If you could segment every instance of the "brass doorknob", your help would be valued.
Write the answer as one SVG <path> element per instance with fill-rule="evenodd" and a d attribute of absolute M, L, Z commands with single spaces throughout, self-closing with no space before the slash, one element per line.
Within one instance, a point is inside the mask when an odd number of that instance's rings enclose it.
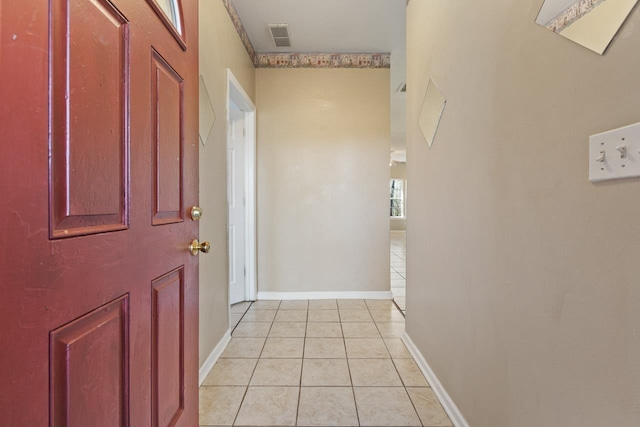
<path fill-rule="evenodd" d="M 195 239 L 189 244 L 189 249 L 192 255 L 195 256 L 199 253 L 197 252 L 209 253 L 211 248 L 210 242 L 204 241 L 200 243 L 197 239 Z"/>

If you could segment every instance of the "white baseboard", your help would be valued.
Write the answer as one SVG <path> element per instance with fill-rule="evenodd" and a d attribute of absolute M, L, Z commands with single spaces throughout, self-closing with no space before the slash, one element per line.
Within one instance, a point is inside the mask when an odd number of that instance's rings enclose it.
<path fill-rule="evenodd" d="M 364 291 L 360 292 L 356 291 L 352 292 L 346 291 L 337 291 L 335 292 L 258 292 L 258 300 L 305 300 L 328 299 L 392 299 L 393 295 L 391 291 Z"/>
<path fill-rule="evenodd" d="M 455 427 L 469 427 L 469 425 L 457 406 L 438 379 L 434 372 L 431 368 L 422 354 L 405 331 L 402 337 L 402 340 L 405 344 L 422 372 L 430 384 L 433 391 L 439 400 Z"/>
<path fill-rule="evenodd" d="M 223 352 L 227 345 L 231 339 L 231 330 L 228 330 L 209 355 L 199 370 L 199 386 L 201 386 L 204 381 Z"/>

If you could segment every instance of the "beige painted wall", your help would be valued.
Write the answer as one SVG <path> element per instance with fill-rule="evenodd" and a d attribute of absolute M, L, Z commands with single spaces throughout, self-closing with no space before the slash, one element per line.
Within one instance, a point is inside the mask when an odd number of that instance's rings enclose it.
<path fill-rule="evenodd" d="M 412 186 L 408 222 L 407 330 L 472 426 L 637 426 L 640 422 L 640 208 L 640 179 L 593 184 L 588 181 L 588 135 L 640 121 L 640 11 L 636 9 L 605 56 L 599 56 L 533 23 L 543 1 L 539 0 L 496 0 L 492 2 L 469 2 L 412 0 L 408 7 L 408 179 Z M 417 128 L 419 110 L 429 76 L 438 84 L 448 101 L 433 149 L 428 149 Z"/>
<path fill-rule="evenodd" d="M 390 168 L 390 178 L 395 179 L 406 179 L 406 163 L 395 162 Z M 406 218 L 401 219 L 397 218 L 391 218 L 390 221 L 390 230 L 406 230 Z M 406 216 L 406 207 L 407 199 L 406 186 L 405 188 L 405 218 Z"/>
<path fill-rule="evenodd" d="M 248 55 L 245 50 L 222 2 L 218 0 L 201 0 L 199 4 L 200 50 L 200 73 L 204 77 L 216 116 L 214 127 L 204 147 L 200 145 L 200 205 L 204 211 L 204 215 L 200 222 L 200 238 L 212 242 L 212 253 L 200 256 L 200 366 L 206 358 L 228 329 L 228 285 L 227 281 L 228 259 L 227 253 L 226 160 L 226 88 L 227 80 L 226 69 L 230 68 L 250 97 L 254 99 L 255 71 Z"/>
<path fill-rule="evenodd" d="M 390 127 L 389 118 L 389 70 L 275 69 L 257 69 L 256 73 L 258 185 L 258 286 L 260 292 L 341 291 L 389 291 L 389 225 L 388 196 Z"/>

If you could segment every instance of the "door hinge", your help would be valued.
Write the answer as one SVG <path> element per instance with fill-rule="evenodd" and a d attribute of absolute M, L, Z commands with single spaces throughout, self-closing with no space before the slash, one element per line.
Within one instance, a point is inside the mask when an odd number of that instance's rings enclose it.
<path fill-rule="evenodd" d="M 247 266 L 243 267 L 243 273 L 246 278 L 246 267 Z"/>

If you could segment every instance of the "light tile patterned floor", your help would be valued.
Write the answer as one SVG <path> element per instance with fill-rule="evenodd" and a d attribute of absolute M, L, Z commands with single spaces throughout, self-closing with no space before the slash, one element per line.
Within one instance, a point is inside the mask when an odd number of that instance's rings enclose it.
<path fill-rule="evenodd" d="M 400 338 L 404 330 L 404 319 L 391 300 L 314 300 L 310 301 L 260 301 L 233 305 L 231 315 L 240 320 L 232 334 L 233 338 L 200 389 L 200 426 L 452 426 L 451 422 Z"/>
<path fill-rule="evenodd" d="M 406 311 L 406 231 L 390 231 L 390 245 L 391 289 L 394 300 L 401 310 Z"/>

